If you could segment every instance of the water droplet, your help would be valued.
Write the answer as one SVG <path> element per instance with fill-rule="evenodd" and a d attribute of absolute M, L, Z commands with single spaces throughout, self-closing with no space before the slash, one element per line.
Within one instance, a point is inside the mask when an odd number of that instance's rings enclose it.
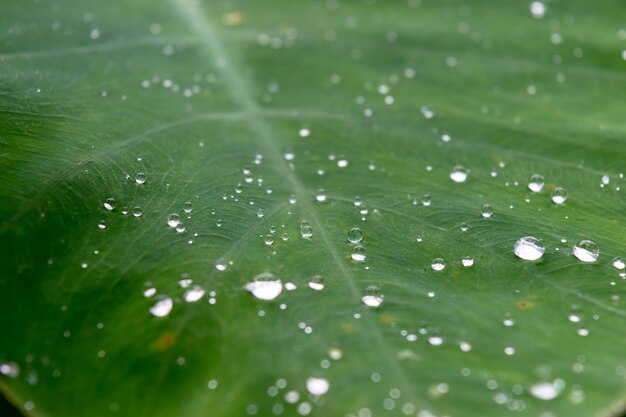
<path fill-rule="evenodd" d="M 129 212 L 127 207 L 123 207 L 121 210 L 121 214 L 123 215 L 127 215 L 128 213 Z"/>
<path fill-rule="evenodd" d="M 351 259 L 357 261 L 365 261 L 367 257 L 366 251 L 365 247 L 361 245 L 356 245 L 358 246 L 355 246 L 351 255 Z"/>
<path fill-rule="evenodd" d="M 144 297 L 149 298 L 155 295 L 156 293 L 156 288 L 152 287 L 145 289 L 143 293 Z"/>
<path fill-rule="evenodd" d="M 172 309 L 173 305 L 172 299 L 168 297 L 160 300 L 155 303 L 149 310 L 152 315 L 158 317 L 164 317 L 168 315 Z"/>
<path fill-rule="evenodd" d="M 98 224 L 98 228 L 101 229 L 101 230 L 106 229 L 106 222 L 103 220 L 101 220 Z"/>
<path fill-rule="evenodd" d="M 440 271 L 444 269 L 445 267 L 445 263 L 443 259 L 441 258 L 437 258 L 433 260 L 431 264 L 431 268 L 435 271 Z"/>
<path fill-rule="evenodd" d="M 310 134 L 310 130 L 307 128 L 301 128 L 298 133 L 300 137 L 304 138 L 309 136 Z"/>
<path fill-rule="evenodd" d="M 567 192 L 564 188 L 560 187 L 557 187 L 552 191 L 551 196 L 552 201 L 557 204 L 563 204 L 567 199 Z"/>
<path fill-rule="evenodd" d="M 315 200 L 319 202 L 324 202 L 327 200 L 327 196 L 324 190 L 325 189 L 319 189 L 316 191 Z"/>
<path fill-rule="evenodd" d="M 325 281 L 322 277 L 318 275 L 313 277 L 308 284 L 311 289 L 318 291 L 324 289 L 325 285 Z"/>
<path fill-rule="evenodd" d="M 305 224 L 301 224 L 300 231 L 301 237 L 306 239 L 310 239 L 313 235 L 312 229 L 307 223 Z"/>
<path fill-rule="evenodd" d="M 428 194 L 424 194 L 422 197 L 421 201 L 423 206 L 427 207 L 431 205 L 432 203 L 432 199 L 430 195 Z"/>
<path fill-rule="evenodd" d="M 134 217 L 138 217 L 142 216 L 142 208 L 138 206 L 135 206 L 132 210 L 132 214 Z"/>
<path fill-rule="evenodd" d="M 187 213 L 191 213 L 193 209 L 193 207 L 192 203 L 188 201 L 189 202 L 185 202 L 184 207 L 184 212 Z"/>
<path fill-rule="evenodd" d="M 620 270 L 622 270 L 626 267 L 626 263 L 620 258 L 615 258 L 612 263 L 612 266 L 617 269 Z"/>
<path fill-rule="evenodd" d="M 530 6 L 530 9 L 532 16 L 538 19 L 543 17 L 544 16 L 546 11 L 546 7 L 542 2 L 538 1 L 533 1 Z"/>
<path fill-rule="evenodd" d="M 115 209 L 116 205 L 116 201 L 112 198 L 107 198 L 103 205 L 105 209 L 111 211 Z"/>
<path fill-rule="evenodd" d="M 461 262 L 464 267 L 470 267 L 474 265 L 474 259 L 471 257 L 464 257 Z"/>
<path fill-rule="evenodd" d="M 541 192 L 544 187 L 544 185 L 545 181 L 543 176 L 539 174 L 535 174 L 530 177 L 528 185 L 528 189 L 532 191 L 533 192 Z"/>
<path fill-rule="evenodd" d="M 4 363 L 0 364 L 0 374 L 13 378 L 17 377 L 20 373 L 20 369 L 18 365 L 17 364 L 13 362 L 8 362 L 10 363 Z"/>
<path fill-rule="evenodd" d="M 466 181 L 469 172 L 465 167 L 458 165 L 453 168 L 450 174 L 450 179 L 457 183 L 462 183 Z"/>
<path fill-rule="evenodd" d="M 493 213 L 493 209 L 490 205 L 486 204 L 482 207 L 481 211 L 481 215 L 485 218 L 489 218 L 492 217 Z"/>
<path fill-rule="evenodd" d="M 341 349 L 337 347 L 332 347 L 328 349 L 328 355 L 331 359 L 335 360 L 339 360 L 343 357 L 343 353 Z"/>
<path fill-rule="evenodd" d="M 565 385 L 562 380 L 557 380 L 553 383 L 545 382 L 537 383 L 530 387 L 530 391 L 531 395 L 538 399 L 543 400 L 552 400 L 558 397 Z"/>
<path fill-rule="evenodd" d="M 185 292 L 183 297 L 185 301 L 191 303 L 191 302 L 195 302 L 199 300 L 204 296 L 205 292 L 205 290 L 198 286 L 193 286 L 193 287 L 189 289 Z"/>
<path fill-rule="evenodd" d="M 309 392 L 313 395 L 319 395 L 317 396 L 323 395 L 327 393 L 329 389 L 329 383 L 327 379 L 321 378 L 312 377 L 307 379 L 306 383 L 306 387 Z"/>
<path fill-rule="evenodd" d="M 590 240 L 582 240 L 574 246 L 573 251 L 573 255 L 578 259 L 583 262 L 588 263 L 593 263 L 598 259 L 600 252 L 598 245 L 594 242 Z"/>
<path fill-rule="evenodd" d="M 527 236 L 523 237 L 516 242 L 514 246 L 514 254 L 520 258 L 524 260 L 528 260 L 533 261 L 538 259 L 542 257 L 546 249 L 540 244 L 540 240 L 531 236 Z"/>
<path fill-rule="evenodd" d="M 251 293 L 257 298 L 263 300 L 274 300 L 282 291 L 283 286 L 281 280 L 275 278 L 273 274 L 266 272 L 254 277 L 252 282 L 246 284 L 245 289 Z"/>
<path fill-rule="evenodd" d="M 348 233 L 347 238 L 350 243 L 358 243 L 362 241 L 363 239 L 363 232 L 358 228 L 351 228 Z"/>
<path fill-rule="evenodd" d="M 167 221 L 168 226 L 172 227 L 173 228 L 177 227 L 180 223 L 180 217 L 178 214 L 174 213 L 173 213 L 169 215 Z"/>
<path fill-rule="evenodd" d="M 340 159 L 337 161 L 337 165 L 339 168 L 343 168 L 348 166 L 348 161 L 345 159 Z"/>
<path fill-rule="evenodd" d="M 260 208 L 259 208 L 256 213 L 257 217 L 259 218 L 263 218 L 264 216 L 264 210 Z"/>
<path fill-rule="evenodd" d="M 146 176 L 144 173 L 140 172 L 136 174 L 135 178 L 135 182 L 140 185 L 144 184 L 146 181 Z"/>
<path fill-rule="evenodd" d="M 183 223 L 179 222 L 175 229 L 177 233 L 181 233 L 185 232 L 186 228 Z"/>
<path fill-rule="evenodd" d="M 265 234 L 264 241 L 265 245 L 271 246 L 274 242 L 274 238 L 272 234 L 267 234 L 266 236 Z"/>
<path fill-rule="evenodd" d="M 379 293 L 379 288 L 376 286 L 371 286 L 366 289 L 366 294 L 361 298 L 362 303 L 369 307 L 373 307 L 375 308 L 380 306 L 384 302 L 383 297 Z"/>
<path fill-rule="evenodd" d="M 461 231 L 466 232 L 469 228 L 469 227 L 466 223 L 462 223 L 460 227 Z"/>
<path fill-rule="evenodd" d="M 225 271 L 228 267 L 228 261 L 224 258 L 220 258 L 216 260 L 215 268 L 219 271 Z"/>
<path fill-rule="evenodd" d="M 285 401 L 288 403 L 293 404 L 299 401 L 300 397 L 300 395 L 297 391 L 293 390 L 289 391 L 285 394 Z"/>
<path fill-rule="evenodd" d="M 442 337 L 438 336 L 433 336 L 428 338 L 428 343 L 434 346 L 438 346 L 442 345 L 444 341 Z"/>

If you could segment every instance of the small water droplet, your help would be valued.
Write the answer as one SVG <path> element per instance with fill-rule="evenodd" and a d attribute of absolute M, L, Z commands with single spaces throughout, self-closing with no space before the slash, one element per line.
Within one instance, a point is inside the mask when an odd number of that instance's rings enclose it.
<path fill-rule="evenodd" d="M 319 189 L 316 191 L 315 200 L 319 202 L 324 202 L 327 200 L 327 196 L 324 190 L 325 189 Z"/>
<path fill-rule="evenodd" d="M 185 202 L 184 207 L 184 212 L 187 213 L 191 213 L 193 209 L 193 207 L 192 203 L 188 201 L 189 202 Z"/>
<path fill-rule="evenodd" d="M 311 289 L 318 291 L 322 290 L 325 286 L 325 281 L 322 277 L 318 275 L 319 276 L 314 276 L 310 281 L 308 285 Z"/>
<path fill-rule="evenodd" d="M 458 183 L 462 183 L 466 181 L 469 172 L 465 167 L 458 165 L 453 168 L 449 176 L 454 182 Z"/>
<path fill-rule="evenodd" d="M 259 218 L 263 218 L 264 216 L 264 210 L 260 208 L 259 208 L 256 213 L 257 217 Z"/>
<path fill-rule="evenodd" d="M 265 234 L 264 241 L 265 245 L 271 246 L 274 242 L 274 238 L 272 234 L 267 234 L 266 236 Z"/>
<path fill-rule="evenodd" d="M 132 214 L 134 217 L 138 217 L 142 216 L 143 212 L 142 213 L 142 208 L 138 206 L 135 206 L 132 210 Z"/>
<path fill-rule="evenodd" d="M 146 176 L 144 173 L 140 172 L 136 174 L 135 178 L 135 182 L 140 185 L 144 184 L 146 181 Z"/>
<path fill-rule="evenodd" d="M 351 255 L 351 259 L 357 261 L 361 262 L 366 260 L 367 256 L 365 247 L 361 245 L 358 245 L 353 248 L 353 251 Z"/>
<path fill-rule="evenodd" d="M 19 376 L 20 372 L 20 370 L 19 365 L 13 362 L 7 362 L 9 363 L 4 363 L 0 364 L 0 374 L 13 378 Z"/>
<path fill-rule="evenodd" d="M 557 187 L 552 191 L 551 196 L 552 201 L 556 204 L 563 204 L 567 199 L 567 192 L 564 188 L 560 187 Z"/>
<path fill-rule="evenodd" d="M 578 259 L 583 262 L 588 263 L 593 263 L 598 259 L 600 252 L 598 245 L 594 242 L 590 240 L 582 240 L 574 246 L 573 251 L 573 255 Z"/>
<path fill-rule="evenodd" d="M 106 224 L 105 220 L 101 220 L 98 224 L 98 228 L 102 230 L 105 229 L 106 229 Z"/>
<path fill-rule="evenodd" d="M 309 239 L 313 236 L 312 228 L 308 225 L 308 222 L 302 222 L 301 226 L 300 227 L 300 233 L 302 238 Z"/>
<path fill-rule="evenodd" d="M 348 233 L 347 238 L 350 243 L 358 243 L 362 241 L 363 239 L 363 232 L 358 228 L 351 228 Z"/>
<path fill-rule="evenodd" d="M 544 16 L 546 11 L 546 7 L 542 2 L 538 1 L 533 1 L 530 6 L 530 9 L 532 16 L 538 19 L 543 17 Z"/>
<path fill-rule="evenodd" d="M 173 305 L 172 299 L 168 297 L 160 300 L 155 303 L 149 310 L 152 315 L 156 317 L 164 317 L 168 315 L 172 309 Z"/>
<path fill-rule="evenodd" d="M 216 260 L 215 268 L 219 271 L 225 271 L 228 267 L 228 261 L 224 258 L 220 258 Z"/>
<path fill-rule="evenodd" d="M 423 206 L 427 207 L 431 205 L 432 203 L 432 199 L 430 195 L 428 194 L 424 194 L 422 197 L 421 201 Z"/>
<path fill-rule="evenodd" d="M 626 263 L 620 258 L 615 258 L 612 263 L 612 266 L 617 269 L 620 270 L 622 270 L 626 267 Z"/>
<path fill-rule="evenodd" d="M 474 259 L 471 257 L 464 257 L 461 262 L 464 267 L 470 267 L 474 265 Z"/>
<path fill-rule="evenodd" d="M 431 268 L 435 271 L 440 271 L 444 269 L 445 269 L 445 263 L 443 259 L 441 258 L 437 258 L 433 260 L 431 264 Z"/>
<path fill-rule="evenodd" d="M 186 302 L 190 303 L 195 302 L 199 300 L 204 296 L 205 292 L 205 290 L 198 286 L 193 286 L 193 287 L 189 289 L 185 292 L 183 297 Z"/>
<path fill-rule="evenodd" d="M 469 228 L 469 227 L 466 223 L 462 223 L 464 224 L 461 224 L 460 229 L 461 231 L 466 232 Z"/>
<path fill-rule="evenodd" d="M 335 360 L 339 360 L 343 357 L 343 353 L 341 349 L 337 347 L 332 347 L 328 349 L 328 355 L 331 359 Z"/>
<path fill-rule="evenodd" d="M 492 217 L 493 213 L 493 209 L 489 204 L 485 204 L 481 209 L 481 213 L 482 217 L 487 218 L 488 218 Z"/>
<path fill-rule="evenodd" d="M 313 395 L 321 396 L 327 393 L 329 389 L 329 383 L 327 379 L 321 378 L 312 377 L 307 379 L 306 384 L 307 391 Z"/>
<path fill-rule="evenodd" d="M 105 209 L 111 211 L 115 209 L 116 205 L 116 201 L 112 198 L 107 198 L 103 205 Z"/>
<path fill-rule="evenodd" d="M 282 292 L 283 286 L 281 280 L 275 278 L 273 274 L 266 272 L 254 277 L 252 282 L 250 282 L 245 285 L 245 289 L 257 298 L 263 300 L 274 300 Z"/>
<path fill-rule="evenodd" d="M 432 336 L 428 338 L 428 343 L 434 346 L 438 346 L 442 345 L 444 341 L 442 337 L 438 336 Z"/>
<path fill-rule="evenodd" d="M 515 244 L 514 247 L 514 254 L 520 258 L 524 260 L 528 260 L 533 261 L 538 259 L 542 257 L 546 249 L 541 245 L 540 240 L 534 237 L 530 236 L 520 238 Z"/>
<path fill-rule="evenodd" d="M 181 233 L 185 232 L 186 228 L 182 222 L 179 222 L 175 229 L 177 233 Z"/>
<path fill-rule="evenodd" d="M 532 191 L 533 192 L 541 192 L 544 187 L 544 185 L 545 181 L 543 176 L 539 174 L 535 174 L 530 177 L 528 185 L 528 189 Z"/>
<path fill-rule="evenodd" d="M 177 227 L 180 223 L 180 217 L 177 213 L 173 213 L 169 215 L 167 221 L 168 226 L 173 228 Z"/>

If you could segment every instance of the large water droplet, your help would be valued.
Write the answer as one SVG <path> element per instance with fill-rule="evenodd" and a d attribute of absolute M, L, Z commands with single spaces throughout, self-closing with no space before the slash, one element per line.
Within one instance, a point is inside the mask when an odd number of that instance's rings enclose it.
<path fill-rule="evenodd" d="M 380 306 L 384 302 L 383 297 L 379 293 L 379 288 L 376 286 L 369 286 L 366 290 L 365 295 L 361 298 L 362 303 L 369 307 L 375 308 Z"/>
<path fill-rule="evenodd" d="M 312 229 L 308 223 L 309 222 L 303 221 L 300 226 L 300 233 L 302 238 L 308 239 L 312 237 L 313 233 Z"/>
<path fill-rule="evenodd" d="M 469 172 L 465 167 L 458 165 L 453 168 L 450 174 L 450 180 L 451 178 L 454 182 L 461 183 L 466 181 Z"/>
<path fill-rule="evenodd" d="M 351 258 L 356 261 L 364 261 L 367 257 L 366 251 L 365 247 L 361 245 L 356 245 L 358 246 L 355 246 L 351 255 Z"/>
<path fill-rule="evenodd" d="M 225 271 L 228 267 L 228 261 L 224 258 L 220 258 L 216 260 L 215 268 L 219 271 Z"/>
<path fill-rule="evenodd" d="M 435 271 L 440 271 L 444 269 L 445 269 L 445 263 L 443 259 L 441 258 L 437 258 L 433 260 L 431 264 L 431 268 Z"/>
<path fill-rule="evenodd" d="M 140 185 L 144 184 L 146 181 L 146 176 L 144 173 L 140 172 L 136 174 L 135 178 L 135 182 Z"/>
<path fill-rule="evenodd" d="M 363 232 L 358 228 L 353 228 L 349 230 L 347 237 L 348 241 L 352 243 L 358 243 L 362 241 L 363 237 Z"/>
<path fill-rule="evenodd" d="M 185 293 L 183 297 L 185 301 L 191 303 L 191 302 L 195 302 L 199 300 L 204 296 L 205 292 L 205 290 L 198 286 L 193 286 L 192 288 L 188 289 Z"/>
<path fill-rule="evenodd" d="M 590 240 L 583 240 L 574 246 L 573 251 L 573 255 L 578 259 L 583 262 L 588 263 L 593 263 L 598 259 L 600 252 L 598 245 L 594 242 Z"/>
<path fill-rule="evenodd" d="M 552 191 L 551 198 L 554 203 L 559 205 L 564 203 L 567 199 L 567 192 L 564 188 L 560 187 L 557 187 Z"/>
<path fill-rule="evenodd" d="M 546 7 L 542 2 L 538 1 L 533 1 L 530 6 L 530 9 L 532 16 L 538 19 L 543 17 L 544 16 L 546 11 Z"/>
<path fill-rule="evenodd" d="M 470 267 L 474 265 L 474 259 L 471 257 L 464 257 L 461 262 L 464 267 Z"/>
<path fill-rule="evenodd" d="M 307 379 L 306 383 L 306 387 L 309 392 L 313 395 L 317 395 L 318 396 L 323 395 L 327 393 L 329 389 L 329 383 L 327 379 L 321 378 L 312 377 Z"/>
<path fill-rule="evenodd" d="M 548 382 L 544 382 L 538 383 L 530 387 L 530 393 L 536 398 L 542 400 L 552 400 L 558 397 L 565 385 L 564 381 L 560 380 L 556 380 L 556 381 L 552 383 Z"/>
<path fill-rule="evenodd" d="M 313 277 L 308 284 L 311 289 L 318 291 L 324 289 L 325 285 L 325 281 L 322 277 L 318 275 Z"/>
<path fill-rule="evenodd" d="M 324 202 L 327 200 L 327 196 L 325 191 L 323 190 L 325 189 L 319 189 L 316 191 L 315 200 L 319 202 Z"/>
<path fill-rule="evenodd" d="M 169 215 L 167 221 L 168 226 L 172 227 L 173 228 L 177 227 L 181 222 L 180 221 L 180 217 L 177 213 L 173 213 Z"/>
<path fill-rule="evenodd" d="M 493 213 L 493 209 L 489 204 L 485 204 L 481 209 L 481 214 L 484 218 L 488 218 L 492 217 Z"/>
<path fill-rule="evenodd" d="M 103 205 L 105 209 L 111 211 L 115 209 L 116 205 L 116 201 L 112 198 L 107 198 Z"/>
<path fill-rule="evenodd" d="M 168 297 L 160 300 L 155 303 L 149 310 L 152 315 L 158 317 L 164 317 L 168 315 L 172 309 L 173 305 L 172 299 Z"/>
<path fill-rule="evenodd" d="M 192 203 L 188 201 L 189 202 L 185 202 L 184 207 L 184 212 L 187 213 L 191 213 L 193 209 L 193 207 Z"/>
<path fill-rule="evenodd" d="M 282 291 L 283 286 L 281 280 L 275 278 L 273 274 L 266 272 L 254 277 L 252 282 L 246 284 L 245 288 L 257 298 L 263 300 L 274 300 Z"/>
<path fill-rule="evenodd" d="M 524 260 L 528 260 L 533 261 L 538 259 L 542 257 L 545 251 L 545 249 L 540 243 L 539 239 L 531 236 L 523 237 L 516 242 L 514 246 L 514 254 L 520 258 Z"/>
<path fill-rule="evenodd" d="M 532 175 L 529 181 L 528 186 L 529 190 L 530 190 L 534 192 L 539 192 L 543 189 L 545 181 L 543 176 L 539 174 L 536 174 Z"/>
<path fill-rule="evenodd" d="M 132 210 L 132 214 L 134 217 L 138 217 L 142 216 L 143 212 L 141 207 L 137 206 L 135 206 Z"/>

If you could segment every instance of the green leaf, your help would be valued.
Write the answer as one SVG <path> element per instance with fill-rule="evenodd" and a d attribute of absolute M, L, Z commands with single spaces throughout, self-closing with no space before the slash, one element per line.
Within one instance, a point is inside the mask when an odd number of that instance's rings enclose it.
<path fill-rule="evenodd" d="M 626 408 L 625 274 L 613 266 L 614 257 L 626 257 L 624 198 L 626 60 L 622 2 L 557 1 L 531 6 L 530 2 L 374 1 L 113 1 L 5 2 L 0 8 L 0 243 L 0 314 L 4 319 L 0 341 L 0 388 L 25 414 L 40 416 L 229 416 L 256 415 L 375 416 L 615 416 Z M 536 262 L 515 257 L 512 246 L 524 236 L 538 237 L 546 252 Z M 597 262 L 585 263 L 573 256 L 573 246 L 587 238 L 601 248 Z M 540 193 L 527 189 L 533 173 L 546 178 Z M 550 196 L 559 186 L 567 190 L 567 202 L 556 205 Z M 483 205 L 491 205 L 492 217 L 482 217 Z M 443 259 L 443 271 L 431 267 L 437 257 Z M 464 256 L 475 260 L 472 266 L 462 266 Z"/>

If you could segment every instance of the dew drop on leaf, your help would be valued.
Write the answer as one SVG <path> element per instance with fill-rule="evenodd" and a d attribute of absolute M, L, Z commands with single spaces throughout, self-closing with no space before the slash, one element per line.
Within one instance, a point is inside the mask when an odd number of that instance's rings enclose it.
<path fill-rule="evenodd" d="M 228 261 L 224 258 L 220 258 L 216 260 L 215 268 L 219 271 L 225 271 L 228 267 Z"/>
<path fill-rule="evenodd" d="M 254 276 L 253 280 L 245 285 L 245 289 L 257 298 L 263 300 L 274 300 L 282 292 L 283 286 L 281 280 L 275 278 L 273 274 L 267 272 Z"/>
<path fill-rule="evenodd" d="M 557 380 L 553 383 L 547 382 L 542 382 L 532 385 L 529 390 L 531 395 L 538 399 L 546 401 L 548 400 L 552 400 L 558 397 L 563 388 L 565 384 L 562 380 Z"/>
<path fill-rule="evenodd" d="M 551 196 L 552 201 L 556 204 L 563 204 L 567 199 L 567 192 L 564 188 L 560 187 L 557 187 L 552 191 Z"/>
<path fill-rule="evenodd" d="M 116 205 L 116 201 L 112 198 L 107 198 L 103 205 L 105 209 L 111 211 L 115 209 Z"/>
<path fill-rule="evenodd" d="M 379 293 L 379 288 L 376 286 L 369 286 L 366 290 L 365 295 L 361 298 L 362 303 L 369 307 L 375 308 L 380 306 L 384 302 L 383 297 Z"/>
<path fill-rule="evenodd" d="M 471 257 L 464 257 L 461 262 L 464 267 L 470 267 L 474 265 L 474 259 Z"/>
<path fill-rule="evenodd" d="M 493 209 L 490 205 L 486 204 L 481 208 L 481 213 L 482 217 L 487 218 L 488 218 L 492 217 L 493 213 Z"/>
<path fill-rule="evenodd" d="M 167 223 L 169 227 L 176 228 L 180 223 L 180 217 L 178 214 L 174 213 L 173 213 L 168 216 Z"/>
<path fill-rule="evenodd" d="M 545 251 L 545 249 L 540 243 L 539 239 L 531 236 L 521 237 L 515 244 L 514 247 L 514 254 L 518 257 L 524 260 L 528 260 L 533 261 L 538 259 L 542 257 Z"/>
<path fill-rule="evenodd" d="M 192 203 L 188 201 L 189 202 L 185 202 L 184 207 L 184 212 L 187 213 L 191 213 L 193 209 L 193 207 Z"/>
<path fill-rule="evenodd" d="M 350 243 L 358 243 L 362 241 L 363 239 L 363 232 L 358 228 L 351 228 L 348 233 L 347 238 Z"/>
<path fill-rule="evenodd" d="M 316 192 L 315 196 L 315 200 L 319 202 L 324 202 L 327 200 L 327 196 L 325 191 L 323 190 L 325 189 L 318 189 Z"/>
<path fill-rule="evenodd" d="M 573 251 L 573 255 L 578 259 L 583 262 L 588 263 L 593 263 L 598 259 L 600 252 L 598 245 L 594 242 L 590 240 L 582 240 L 574 246 Z"/>
<path fill-rule="evenodd" d="M 437 258 L 433 260 L 431 264 L 431 268 L 435 271 L 440 271 L 444 269 L 445 269 L 445 263 L 443 259 L 441 258 Z"/>
<path fill-rule="evenodd" d="M 327 393 L 329 389 L 329 383 L 327 379 L 323 378 L 312 377 L 307 379 L 306 383 L 306 387 L 310 394 L 319 396 Z"/>
<path fill-rule="evenodd" d="M 620 258 L 615 258 L 612 263 L 612 266 L 617 269 L 620 270 L 622 270 L 626 267 L 626 263 Z"/>
<path fill-rule="evenodd" d="M 453 168 L 449 176 L 454 182 L 458 183 L 462 183 L 466 181 L 469 172 L 465 167 L 458 165 Z"/>
<path fill-rule="evenodd" d="M 183 297 L 186 302 L 190 303 L 195 302 L 201 299 L 205 294 L 205 290 L 198 286 L 193 286 L 185 292 Z"/>
<path fill-rule="evenodd" d="M 351 259 L 357 261 L 361 262 L 366 260 L 367 256 L 365 247 L 361 245 L 356 245 L 358 246 L 355 246 L 351 255 Z"/>
<path fill-rule="evenodd" d="M 146 175 L 142 172 L 140 172 L 136 174 L 135 178 L 135 182 L 139 185 L 141 185 L 145 183 L 146 181 Z"/>
<path fill-rule="evenodd" d="M 309 282 L 308 284 L 309 288 L 310 288 L 317 291 L 324 289 L 325 285 L 325 281 L 322 277 L 318 275 L 319 276 L 314 276 Z"/>
<path fill-rule="evenodd" d="M 160 300 L 155 303 L 149 310 L 152 315 L 156 317 L 164 317 L 168 315 L 172 309 L 173 305 L 172 299 L 168 297 Z"/>
<path fill-rule="evenodd" d="M 539 192 L 543 190 L 545 181 L 543 176 L 539 174 L 535 174 L 530 177 L 528 185 L 528 189 L 533 192 Z"/>

